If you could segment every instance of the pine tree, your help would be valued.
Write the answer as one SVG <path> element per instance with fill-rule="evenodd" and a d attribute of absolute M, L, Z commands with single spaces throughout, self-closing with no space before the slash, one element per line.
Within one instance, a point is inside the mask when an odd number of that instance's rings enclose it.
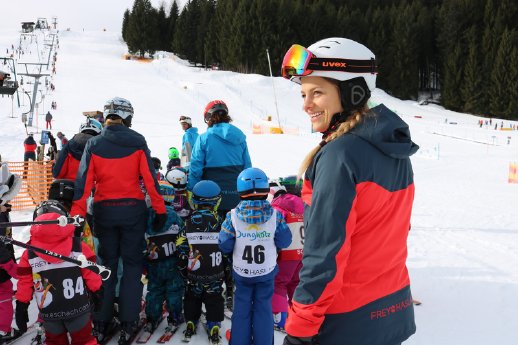
<path fill-rule="evenodd" d="M 176 28 L 176 24 L 178 19 L 179 13 L 179 9 L 176 0 L 173 0 L 168 17 L 168 22 L 169 20 L 168 26 L 167 43 L 167 48 L 175 52 L 174 48 L 173 47 L 173 41 Z"/>
<path fill-rule="evenodd" d="M 466 42 L 468 42 L 468 55 L 464 65 L 464 75 L 460 90 L 464 104 L 462 108 L 463 111 L 475 114 L 483 113 L 482 100 L 483 91 L 485 88 L 482 72 L 481 74 L 482 62 L 476 26 L 475 25 L 470 28 L 466 34 Z"/>
<path fill-rule="evenodd" d="M 153 56 L 156 46 L 156 38 L 158 34 L 158 27 L 155 19 L 154 21 L 156 11 L 151 4 L 150 0 L 135 0 L 128 24 L 127 34 L 127 38 L 126 42 L 130 53 L 137 53 L 141 56 L 143 56 L 147 53 Z"/>
<path fill-rule="evenodd" d="M 463 103 L 459 91 L 463 77 L 463 66 L 461 62 L 463 57 L 463 53 L 460 45 L 456 45 L 451 52 L 448 53 L 444 58 L 442 72 L 441 96 L 443 105 L 450 109 L 457 111 L 461 110 Z"/>
<path fill-rule="evenodd" d="M 489 99 L 490 111 L 492 115 L 499 117 L 507 118 L 512 115 L 508 113 L 511 102 L 511 95 L 513 87 L 516 88 L 516 84 L 513 85 L 513 81 L 509 73 L 509 59 L 512 55 L 513 47 L 512 43 L 513 33 L 507 29 L 505 29 L 501 37 L 500 42 L 491 76 L 490 82 Z"/>
<path fill-rule="evenodd" d="M 124 13 L 122 25 L 122 37 L 125 42 L 127 42 L 127 35 L 128 27 L 130 19 L 130 13 L 129 9 L 126 9 L 126 10 Z"/>

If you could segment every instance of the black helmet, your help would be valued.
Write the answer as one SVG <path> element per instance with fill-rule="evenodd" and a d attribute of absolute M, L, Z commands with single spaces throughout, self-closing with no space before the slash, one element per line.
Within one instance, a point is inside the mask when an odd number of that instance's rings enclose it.
<path fill-rule="evenodd" d="M 74 195 L 74 181 L 66 179 L 56 179 L 51 183 L 48 196 L 48 200 L 56 200 L 62 203 L 67 206 L 72 204 L 73 199 Z"/>
<path fill-rule="evenodd" d="M 44 201 L 38 205 L 34 211 L 33 216 L 33 220 L 37 218 L 39 216 L 43 214 L 50 213 L 55 213 L 68 217 L 69 215 L 68 211 L 66 209 L 61 203 L 56 200 L 47 200 L 49 201 Z"/>

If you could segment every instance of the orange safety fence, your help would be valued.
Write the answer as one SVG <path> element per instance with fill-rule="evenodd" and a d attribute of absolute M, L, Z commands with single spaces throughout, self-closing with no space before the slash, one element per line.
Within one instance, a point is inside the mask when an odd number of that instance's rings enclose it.
<path fill-rule="evenodd" d="M 48 199 L 48 191 L 53 180 L 52 173 L 52 167 L 53 161 L 31 161 L 24 162 L 8 162 L 9 171 L 12 173 L 22 177 L 22 186 L 17 196 L 10 202 L 13 210 L 20 210 L 29 209 Z"/>
<path fill-rule="evenodd" d="M 517 183 L 518 185 L 518 163 L 510 163 L 509 166 L 509 174 L 508 183 Z"/>

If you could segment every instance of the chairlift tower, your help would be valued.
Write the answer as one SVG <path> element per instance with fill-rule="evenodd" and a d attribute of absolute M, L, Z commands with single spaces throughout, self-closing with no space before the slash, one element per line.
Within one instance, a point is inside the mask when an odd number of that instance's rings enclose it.
<path fill-rule="evenodd" d="M 18 74 L 34 78 L 34 83 L 31 102 L 31 107 L 29 111 L 29 115 L 27 123 L 28 126 L 32 126 L 32 123 L 36 101 L 39 82 L 39 79 L 43 76 L 50 76 L 50 73 L 41 73 L 42 66 L 47 65 L 46 63 L 19 63 L 25 65 L 26 73 L 18 73 Z M 30 73 L 28 70 L 29 65 L 39 66 L 39 72 L 34 72 Z M 22 121 L 25 122 L 25 120 L 22 116 Z"/>

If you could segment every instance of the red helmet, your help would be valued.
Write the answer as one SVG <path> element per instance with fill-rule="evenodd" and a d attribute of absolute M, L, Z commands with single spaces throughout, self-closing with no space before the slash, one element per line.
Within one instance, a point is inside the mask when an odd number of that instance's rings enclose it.
<path fill-rule="evenodd" d="M 213 114 L 220 112 L 224 115 L 228 115 L 228 108 L 224 101 L 219 100 L 215 100 L 210 102 L 209 102 L 205 108 L 204 113 L 204 118 L 205 122 L 209 121 Z"/>

